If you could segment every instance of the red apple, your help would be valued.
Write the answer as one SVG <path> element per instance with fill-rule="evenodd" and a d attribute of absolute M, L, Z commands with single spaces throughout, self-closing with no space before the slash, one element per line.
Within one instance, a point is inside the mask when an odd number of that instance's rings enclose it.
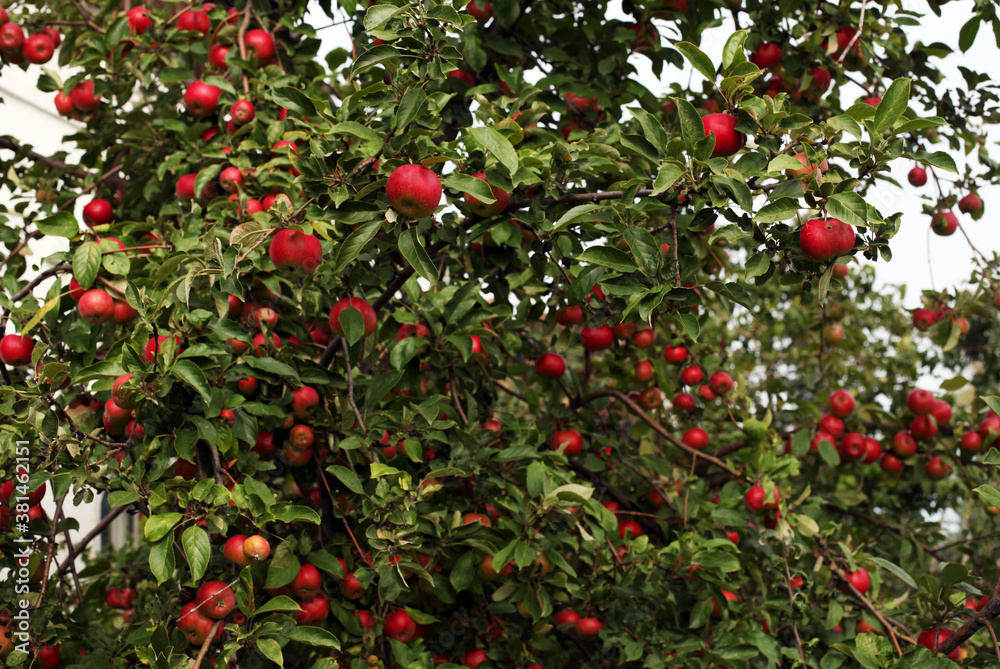
<path fill-rule="evenodd" d="M 828 400 L 828 406 L 833 414 L 838 417 L 842 418 L 851 414 L 855 407 L 855 401 L 851 393 L 845 390 L 838 390 L 831 394 Z"/>
<path fill-rule="evenodd" d="M 942 456 L 938 455 L 929 460 L 925 465 L 925 472 L 928 477 L 933 480 L 941 480 L 945 478 L 951 473 L 952 469 L 950 465 L 943 460 Z"/>
<path fill-rule="evenodd" d="M 466 192 L 465 197 L 466 204 L 473 213 L 481 217 L 486 218 L 499 214 L 506 208 L 510 198 L 510 194 L 497 186 L 490 185 L 491 192 L 496 202 L 490 204 L 486 204 Z M 484 172 L 476 172 L 473 177 L 489 183 Z"/>
<path fill-rule="evenodd" d="M 331 310 L 329 316 L 330 329 L 333 334 L 340 336 L 345 336 L 339 320 L 342 313 L 349 308 L 359 311 L 363 317 L 364 325 L 364 336 L 367 337 L 374 333 L 377 323 L 377 318 L 374 310 L 368 302 L 361 298 L 355 297 L 344 298 L 337 302 Z"/>
<path fill-rule="evenodd" d="M 926 390 L 920 389 L 914 389 L 907 395 L 906 403 L 909 410 L 916 415 L 925 415 L 929 414 L 933 411 L 935 399 L 932 393 Z"/>
<path fill-rule="evenodd" d="M 442 186 L 439 178 L 435 172 L 421 165 L 410 164 L 400 166 L 393 171 L 386 184 L 386 194 L 391 206 L 401 213 L 412 218 L 424 218 L 434 213 L 440 203 L 442 192 Z"/>
<path fill-rule="evenodd" d="M 931 223 L 931 227 L 934 233 L 940 236 L 951 236 L 957 229 L 959 224 L 957 218 L 954 213 L 950 212 L 941 212 L 933 216 Z"/>
<path fill-rule="evenodd" d="M 22 51 L 25 60 L 30 63 L 35 64 L 43 64 L 48 62 L 52 58 L 55 49 L 55 45 L 49 35 L 42 33 L 36 33 L 26 39 L 23 46 Z"/>
<path fill-rule="evenodd" d="M 296 276 L 302 276 L 313 273 L 322 261 L 322 249 L 319 239 L 314 235 L 291 229 L 283 229 L 274 235 L 269 247 L 269 255 L 276 268 L 280 271 Z"/>
<path fill-rule="evenodd" d="M 114 301 L 108 293 L 100 289 L 89 289 L 81 297 L 77 305 L 81 318 L 85 321 L 91 324 L 100 324 L 109 321 L 113 314 Z"/>
<path fill-rule="evenodd" d="M 101 97 L 94 95 L 95 86 L 93 81 L 88 80 L 80 83 L 71 90 L 70 94 L 74 107 L 81 112 L 89 112 L 94 111 L 98 107 Z"/>
<path fill-rule="evenodd" d="M 750 56 L 749 60 L 761 69 L 772 68 L 780 64 L 782 57 L 782 52 L 780 46 L 772 42 L 765 42 L 759 44 L 753 55 Z"/>
<path fill-rule="evenodd" d="M 391 638 L 405 643 L 415 638 L 417 631 L 417 625 L 405 610 L 397 610 L 387 615 L 383 630 L 386 635 Z"/>
<path fill-rule="evenodd" d="M 492 3 L 488 0 L 470 0 L 466 6 L 466 11 L 475 18 L 480 25 L 485 25 L 493 17 L 493 10 Z"/>
<path fill-rule="evenodd" d="M 859 568 L 858 570 L 845 573 L 846 579 L 857 591 L 863 595 L 869 590 L 870 584 L 870 578 L 868 573 L 864 568 Z"/>
<path fill-rule="evenodd" d="M 611 347 L 614 341 L 614 336 L 612 328 L 606 324 L 595 328 L 583 327 L 579 337 L 584 348 L 589 351 L 593 351 L 605 349 Z"/>
<path fill-rule="evenodd" d="M 224 546 L 223 553 L 225 560 L 240 567 L 246 567 L 250 562 L 243 549 L 244 543 L 247 537 L 242 534 L 237 534 L 227 540 Z"/>
<path fill-rule="evenodd" d="M 926 184 L 928 179 L 926 170 L 922 167 L 916 166 L 909 171 L 907 178 L 910 184 L 916 187 L 920 187 Z"/>
<path fill-rule="evenodd" d="M 894 435 L 892 443 L 892 451 L 899 459 L 906 459 L 915 454 L 917 447 L 916 441 L 910 433 L 902 431 Z"/>
<path fill-rule="evenodd" d="M 912 321 L 914 326 L 921 331 L 925 331 L 935 324 L 937 320 L 936 313 L 930 309 L 921 308 L 915 310 L 912 315 Z"/>
<path fill-rule="evenodd" d="M 725 113 L 713 113 L 705 116 L 702 120 L 704 125 L 706 138 L 709 134 L 714 134 L 716 139 L 715 147 L 712 152 L 712 157 L 728 157 L 738 152 L 745 142 L 744 134 L 735 130 L 737 119 Z"/>
<path fill-rule="evenodd" d="M 563 446 L 564 452 L 567 456 L 574 456 L 578 455 L 582 452 L 583 444 L 583 439 L 580 433 L 574 429 L 560 431 L 556 431 L 549 440 L 551 450 L 558 450 Z"/>
<path fill-rule="evenodd" d="M 298 573 L 291 584 L 291 588 L 295 595 L 302 599 L 307 599 L 316 595 L 320 590 L 322 586 L 322 576 L 318 568 L 310 564 L 306 563 L 301 565 Z"/>
<path fill-rule="evenodd" d="M 143 7 L 133 7 L 127 13 L 127 19 L 131 34 L 143 35 L 154 23 L 149 10 Z"/>
<path fill-rule="evenodd" d="M 17 24 L 8 22 L 0 26 L 0 51 L 10 55 L 21 55 L 26 41 L 23 29 Z"/>
<path fill-rule="evenodd" d="M 976 193 L 971 193 L 958 200 L 958 209 L 963 213 L 970 214 L 974 214 L 978 212 L 984 207 L 981 199 Z"/>
<path fill-rule="evenodd" d="M 253 103 L 248 100 L 241 99 L 234 103 L 230 109 L 230 115 L 233 121 L 236 125 L 241 126 L 254 120 L 255 116 L 255 108 Z"/>
<path fill-rule="evenodd" d="M 198 10 L 188 10 L 179 15 L 176 25 L 179 30 L 185 32 L 198 32 L 204 34 L 211 32 L 211 23 L 209 17 L 204 11 Z"/>
<path fill-rule="evenodd" d="M 953 634 L 952 630 L 944 628 L 931 628 L 920 633 L 917 639 L 917 644 L 929 649 L 933 650 Z M 952 652 L 947 655 L 949 659 L 956 662 L 959 661 L 962 648 L 960 646 L 955 648 Z"/>
<path fill-rule="evenodd" d="M 9 365 L 16 367 L 30 365 L 32 352 L 36 343 L 34 339 L 15 334 L 9 334 L 3 336 L 0 340 L 0 360 Z"/>
<path fill-rule="evenodd" d="M 804 256 L 808 259 L 819 262 L 824 262 L 847 253 L 854 248 L 855 240 L 855 234 L 853 228 L 839 220 L 831 219 L 814 219 L 807 221 L 803 226 L 800 232 L 800 245 Z"/>
<path fill-rule="evenodd" d="M 245 44 L 257 60 L 260 65 L 268 65 L 273 61 L 275 53 L 275 44 L 272 36 L 268 33 L 259 29 L 248 30 L 245 36 Z"/>
<path fill-rule="evenodd" d="M 217 620 L 224 618 L 235 608 L 236 602 L 235 594 L 227 583 L 220 581 L 208 581 L 201 585 L 197 592 L 195 600 L 201 612 L 207 617 Z"/>
<path fill-rule="evenodd" d="M 183 96 L 186 109 L 190 114 L 200 117 L 207 117 L 217 113 L 219 100 L 222 90 L 215 86 L 197 79 L 187 86 Z"/>
<path fill-rule="evenodd" d="M 553 353 L 546 353 L 538 357 L 535 363 L 535 369 L 539 376 L 546 378 L 560 378 L 564 373 L 566 369 L 566 364 L 565 360 L 561 355 Z"/>

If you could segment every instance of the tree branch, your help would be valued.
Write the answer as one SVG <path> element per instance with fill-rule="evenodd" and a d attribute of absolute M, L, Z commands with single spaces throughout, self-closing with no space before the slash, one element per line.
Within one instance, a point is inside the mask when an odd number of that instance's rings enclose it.
<path fill-rule="evenodd" d="M 90 543 L 97 537 L 116 519 L 127 509 L 127 506 L 119 506 L 111 510 L 75 547 L 71 548 L 69 554 L 64 561 L 58 568 L 58 573 L 63 574 Z"/>
<path fill-rule="evenodd" d="M 0 149 L 7 149 L 23 155 L 36 162 L 40 162 L 56 170 L 70 169 L 66 176 L 81 180 L 86 180 L 94 175 L 82 168 L 75 168 L 60 160 L 40 154 L 23 146 L 11 136 L 0 136 Z M 117 188 L 126 189 L 132 186 L 130 182 L 113 174 L 102 176 L 99 180 L 108 185 Z"/>

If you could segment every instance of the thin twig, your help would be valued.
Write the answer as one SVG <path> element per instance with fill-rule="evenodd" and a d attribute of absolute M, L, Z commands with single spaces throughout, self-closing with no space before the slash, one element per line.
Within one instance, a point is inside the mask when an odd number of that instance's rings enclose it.
<path fill-rule="evenodd" d="M 58 568 L 58 573 L 63 574 L 73 563 L 80 553 L 116 519 L 129 507 L 126 505 L 122 505 L 114 508 L 95 525 L 89 533 L 83 538 L 79 544 L 69 550 L 69 554 L 64 561 Z"/>
<path fill-rule="evenodd" d="M 352 364 L 350 359 L 349 348 L 346 338 L 341 338 L 342 347 L 347 378 L 347 388 L 348 400 L 363 435 L 367 435 L 367 431 L 363 419 L 354 399 L 354 388 L 353 383 Z"/>
<path fill-rule="evenodd" d="M 198 655 L 195 659 L 191 661 L 191 669 L 198 669 L 207 654 L 210 645 L 213 641 L 216 634 L 220 626 L 225 622 L 223 618 L 215 622 L 202 645 Z"/>

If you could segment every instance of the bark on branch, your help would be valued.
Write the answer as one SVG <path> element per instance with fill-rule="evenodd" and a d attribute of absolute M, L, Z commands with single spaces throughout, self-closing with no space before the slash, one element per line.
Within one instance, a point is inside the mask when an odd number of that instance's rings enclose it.
<path fill-rule="evenodd" d="M 70 165 L 60 160 L 40 154 L 30 149 L 26 149 L 15 139 L 9 136 L 0 136 L 0 149 L 7 149 L 23 155 L 33 161 L 42 163 L 55 170 L 71 170 L 65 175 L 79 180 L 85 180 L 95 175 L 81 168 L 74 168 Z M 114 174 L 105 174 L 98 179 L 111 187 L 125 189 L 129 188 L 131 184 L 128 180 Z"/>

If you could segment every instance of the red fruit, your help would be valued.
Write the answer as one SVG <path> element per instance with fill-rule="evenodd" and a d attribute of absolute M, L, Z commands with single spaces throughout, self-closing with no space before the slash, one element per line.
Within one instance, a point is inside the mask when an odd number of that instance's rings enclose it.
<path fill-rule="evenodd" d="M 245 36 L 245 41 L 246 45 L 256 58 L 259 64 L 266 65 L 271 63 L 275 54 L 275 44 L 272 36 L 263 30 L 255 29 L 247 32 Z"/>
<path fill-rule="evenodd" d="M 199 587 L 195 600 L 201 612 L 207 617 L 217 620 L 224 618 L 233 610 L 236 604 L 235 592 L 223 581 L 208 581 Z"/>
<path fill-rule="evenodd" d="M 696 407 L 695 397 L 687 393 L 680 393 L 674 397 L 673 402 L 672 402 L 675 409 L 689 413 L 693 411 Z"/>
<path fill-rule="evenodd" d="M 566 367 L 565 359 L 561 355 L 553 353 L 546 353 L 538 357 L 535 363 L 535 369 L 539 376 L 546 378 L 559 378 L 565 373 Z"/>
<path fill-rule="evenodd" d="M 80 83 L 71 90 L 70 94 L 73 104 L 78 111 L 83 112 L 90 112 L 95 110 L 98 106 L 101 98 L 94 95 L 94 82 L 89 80 Z"/>
<path fill-rule="evenodd" d="M 224 192 L 235 194 L 243 185 L 243 175 L 239 168 L 230 166 L 222 170 L 219 176 L 219 182 Z"/>
<path fill-rule="evenodd" d="M 707 432 L 703 429 L 699 427 L 688 429 L 684 434 L 682 440 L 683 443 L 691 448 L 699 450 L 707 446 L 709 441 Z"/>
<path fill-rule="evenodd" d="M 838 417 L 842 418 L 851 414 L 855 407 L 855 401 L 851 393 L 845 390 L 837 390 L 831 394 L 828 400 L 828 406 L 833 414 Z"/>
<path fill-rule="evenodd" d="M 308 425 L 297 424 L 292 427 L 289 434 L 289 441 L 293 448 L 300 451 L 306 450 L 313 445 L 315 438 L 312 430 Z"/>
<path fill-rule="evenodd" d="M 934 438 L 938 430 L 932 416 L 921 415 L 914 418 L 909 425 L 909 431 L 912 436 L 919 440 L 927 441 Z"/>
<path fill-rule="evenodd" d="M 575 625 L 579 622 L 581 618 L 575 611 L 569 610 L 562 610 L 554 616 L 554 621 L 557 626 L 568 625 Z"/>
<path fill-rule="evenodd" d="M 870 586 L 870 578 L 868 573 L 864 568 L 859 568 L 858 570 L 850 572 L 846 572 L 846 579 L 860 594 L 866 594 Z"/>
<path fill-rule="evenodd" d="M 686 385 L 695 385 L 701 383 L 704 377 L 704 372 L 699 366 L 693 365 L 685 368 L 681 373 L 680 378 L 682 383 Z"/>
<path fill-rule="evenodd" d="M 490 184 L 490 188 L 495 202 L 487 204 L 467 193 L 465 195 L 465 201 L 470 210 L 477 215 L 486 218 L 499 214 L 506 208 L 510 198 L 510 194 L 497 186 Z M 489 183 L 484 172 L 473 173 L 474 178 L 482 180 Z"/>
<path fill-rule="evenodd" d="M 935 324 L 937 320 L 936 314 L 933 310 L 921 308 L 915 310 L 912 315 L 912 320 L 914 327 L 921 331 L 925 331 Z"/>
<path fill-rule="evenodd" d="M 358 620 L 362 628 L 363 629 L 367 629 L 375 626 L 375 620 L 370 611 L 364 610 L 356 610 L 354 613 L 354 617 Z"/>
<path fill-rule="evenodd" d="M 143 35 L 154 23 L 148 9 L 141 7 L 134 7 L 127 12 L 129 29 L 132 35 L 138 34 Z"/>
<path fill-rule="evenodd" d="M 173 475 L 190 481 L 195 479 L 197 475 L 197 466 L 195 463 L 185 460 L 179 460 L 174 464 L 173 471 Z"/>
<path fill-rule="evenodd" d="M 766 492 L 762 485 L 754 485 L 745 493 L 744 502 L 745 507 L 752 513 L 758 513 L 764 508 L 764 504 L 766 497 Z"/>
<path fill-rule="evenodd" d="M 163 343 L 171 337 L 162 335 L 155 338 L 149 338 L 145 346 L 143 360 L 152 363 L 156 355 L 160 353 Z M 183 349 L 179 347 L 181 340 L 179 336 L 175 335 L 172 337 L 177 344 L 176 352 L 179 354 Z"/>
<path fill-rule="evenodd" d="M 466 86 L 471 87 L 476 86 L 476 80 L 474 75 L 470 72 L 460 69 L 450 71 L 447 75 L 447 77 L 457 79 L 463 82 Z"/>
<path fill-rule="evenodd" d="M 655 334 L 653 329 L 648 327 L 639 330 L 632 336 L 632 343 L 641 348 L 647 347 L 653 344 L 655 340 Z"/>
<path fill-rule="evenodd" d="M 653 366 L 648 361 L 641 361 L 635 364 L 633 372 L 633 377 L 636 382 L 644 383 L 650 379 L 653 375 Z"/>
<path fill-rule="evenodd" d="M 932 407 L 931 414 L 938 426 L 945 425 L 949 423 L 952 417 L 952 408 L 948 403 L 942 400 L 934 399 Z"/>
<path fill-rule="evenodd" d="M 187 86 L 183 97 L 187 111 L 193 115 L 200 117 L 207 117 L 216 113 L 218 109 L 218 102 L 222 91 L 216 86 L 197 80 Z"/>
<path fill-rule="evenodd" d="M 255 116 L 255 108 L 252 102 L 248 100 L 239 100 L 230 107 L 230 115 L 233 121 L 236 125 L 241 126 L 254 120 Z"/>
<path fill-rule="evenodd" d="M 273 433 L 259 430 L 255 444 L 252 450 L 258 453 L 262 459 L 269 460 L 273 458 L 275 449 L 275 445 L 273 441 Z"/>
<path fill-rule="evenodd" d="M 112 222 L 113 218 L 113 210 L 110 202 L 101 198 L 95 198 L 83 208 L 83 218 L 86 225 L 92 228 L 96 225 L 108 224 Z"/>
<path fill-rule="evenodd" d="M 0 340 L 0 360 L 9 365 L 16 367 L 29 365 L 31 361 L 31 355 L 36 342 L 34 339 L 15 334 L 9 334 L 3 336 Z"/>
<path fill-rule="evenodd" d="M 254 355 L 257 357 L 263 357 L 267 352 L 265 338 L 263 333 L 260 333 L 254 336 L 253 340 Z M 276 334 L 272 332 L 271 339 L 271 343 L 274 349 L 280 348 L 282 344 L 280 337 Z"/>
<path fill-rule="evenodd" d="M 300 419 L 309 417 L 315 412 L 319 405 L 320 400 L 318 392 L 313 387 L 306 386 L 293 391 L 292 410 L 295 416 Z"/>
<path fill-rule="evenodd" d="M 678 364 L 682 362 L 687 358 L 688 352 L 684 346 L 673 346 L 669 345 L 665 347 L 663 355 L 666 361 L 673 364 Z"/>
<path fill-rule="evenodd" d="M 571 306 L 556 313 L 556 319 L 561 325 L 568 326 L 580 322 L 583 317 L 582 307 L 578 306 Z"/>
<path fill-rule="evenodd" d="M 827 432 L 830 436 L 838 439 L 844 435 L 844 421 L 831 414 L 824 414 L 822 418 L 819 419 L 819 430 L 822 432 Z"/>
<path fill-rule="evenodd" d="M 391 206 L 402 214 L 412 218 L 422 218 L 432 215 L 439 205 L 442 194 L 442 186 L 439 178 L 435 172 L 421 165 L 410 164 L 400 166 L 393 171 L 386 184 L 386 194 Z"/>
<path fill-rule="evenodd" d="M 242 549 L 246 557 L 252 562 L 259 562 L 265 560 L 270 555 L 271 549 L 270 543 L 263 537 L 259 535 L 253 535 L 244 542 Z"/>
<path fill-rule="evenodd" d="M 223 554 L 226 561 L 236 565 L 242 568 L 249 564 L 249 560 L 244 553 L 243 547 L 247 536 L 242 534 L 237 534 L 227 540 L 224 546 Z"/>
<path fill-rule="evenodd" d="M 877 95 L 873 97 L 868 97 L 863 99 L 862 102 L 863 103 L 873 107 L 877 107 L 883 99 Z"/>
<path fill-rule="evenodd" d="M 56 46 L 51 37 L 43 32 L 34 34 L 26 39 L 22 48 L 22 53 L 25 60 L 30 63 L 35 64 L 43 64 L 48 62 L 52 57 Z"/>
<path fill-rule="evenodd" d="M 484 25 L 493 17 L 493 10 L 492 3 L 488 0 L 470 0 L 466 6 L 466 11 L 473 16 L 480 25 Z"/>
<path fill-rule="evenodd" d="M 411 640 L 416 636 L 417 630 L 417 625 L 405 610 L 397 610 L 386 616 L 386 621 L 383 628 L 384 633 L 391 638 L 405 643 Z"/>
<path fill-rule="evenodd" d="M 644 534 L 642 527 L 637 522 L 631 521 L 626 521 L 619 524 L 619 534 L 621 539 L 634 539 Z"/>
<path fill-rule="evenodd" d="M 953 634 L 952 630 L 943 628 L 933 628 L 921 632 L 917 639 L 918 644 L 928 649 L 933 650 Z M 947 655 L 949 659 L 957 662 L 960 658 L 961 650 L 961 646 L 955 648 L 952 652 Z"/>
<path fill-rule="evenodd" d="M 583 439 L 580 433 L 574 429 L 562 431 L 556 431 L 549 440 L 551 450 L 559 450 L 560 447 L 564 447 L 564 453 L 568 456 L 574 456 L 578 455 L 582 452 L 583 444 Z"/>
<path fill-rule="evenodd" d="M 724 395 L 733 389 L 734 385 L 733 380 L 729 374 L 721 371 L 713 374 L 712 375 L 709 380 L 709 386 L 713 393 L 720 395 Z"/>
<path fill-rule="evenodd" d="M 60 91 L 56 93 L 55 104 L 57 111 L 60 115 L 69 117 L 75 112 L 75 108 L 69 94 Z"/>
<path fill-rule="evenodd" d="M 582 345 L 586 350 L 593 351 L 605 349 L 611 347 L 614 341 L 614 335 L 611 327 L 605 324 L 596 328 L 592 328 L 584 327 L 581 331 L 580 337 Z"/>
<path fill-rule="evenodd" d="M 81 297 L 77 306 L 82 319 L 91 324 L 100 324 L 106 322 L 112 318 L 114 304 L 113 299 L 109 294 L 103 290 L 99 289 L 89 289 Z"/>
<path fill-rule="evenodd" d="M 891 474 L 896 474 L 902 472 L 905 464 L 897 457 L 891 453 L 887 452 L 883 452 L 880 458 L 879 463 L 884 472 Z"/>
<path fill-rule="evenodd" d="M 340 593 L 346 598 L 354 600 L 360 599 L 363 595 L 365 590 L 357 577 L 352 572 L 345 575 L 344 579 L 340 586 Z"/>
<path fill-rule="evenodd" d="M 224 70 L 228 68 L 228 64 L 226 60 L 230 47 L 226 45 L 216 43 L 211 46 L 209 50 L 208 60 L 211 64 L 220 69 Z"/>
<path fill-rule="evenodd" d="M 978 433 L 966 430 L 968 431 L 963 432 L 959 445 L 961 449 L 971 452 L 979 452 L 982 447 L 983 440 Z"/>
<path fill-rule="evenodd" d="M 323 621 L 329 616 L 329 597 L 324 593 L 320 593 L 313 597 L 298 601 L 298 604 L 301 610 L 293 614 L 297 624 L 301 625 Z"/>
<path fill-rule="evenodd" d="M 844 460 L 854 460 L 862 457 L 867 451 L 865 445 L 865 437 L 859 433 L 852 432 L 845 435 L 842 440 L 840 446 L 840 452 Z"/>
<path fill-rule="evenodd" d="M 804 256 L 808 259 L 819 262 L 824 262 L 847 253 L 854 248 L 855 240 L 855 234 L 853 228 L 839 220 L 831 219 L 814 219 L 807 221 L 803 226 L 800 232 L 800 245 Z"/>
<path fill-rule="evenodd" d="M 25 43 L 25 36 L 23 30 L 18 24 L 8 22 L 0 26 L 0 50 L 7 54 L 13 55 L 22 53 Z"/>
<path fill-rule="evenodd" d="M 204 34 L 211 32 L 211 23 L 209 17 L 204 11 L 198 10 L 187 10 L 179 16 L 177 23 L 177 27 L 180 31 L 189 32 L 198 32 Z"/>
<path fill-rule="evenodd" d="M 782 56 L 781 48 L 776 44 L 772 42 L 762 42 L 757 48 L 749 60 L 761 69 L 772 68 L 776 66 L 781 62 Z"/>
<path fill-rule="evenodd" d="M 917 445 L 915 439 L 907 432 L 898 432 L 893 438 L 892 449 L 894 454 L 901 459 L 906 459 L 912 456 L 916 451 Z"/>
<path fill-rule="evenodd" d="M 583 638 L 589 638 L 596 637 L 599 633 L 604 624 L 596 618 L 590 617 L 582 618 L 576 623 L 576 631 L 579 636 Z"/>
<path fill-rule="evenodd" d="M 125 300 L 119 299 L 115 299 L 114 301 L 111 321 L 116 324 L 126 324 L 138 317 L 138 312 L 129 305 Z"/>
<path fill-rule="evenodd" d="M 62 663 L 59 643 L 52 646 L 44 644 L 36 650 L 36 656 L 43 669 L 56 669 Z"/>
<path fill-rule="evenodd" d="M 926 170 L 924 168 L 917 166 L 910 170 L 907 177 L 910 184 L 916 187 L 920 187 L 926 184 L 928 179 Z"/>
<path fill-rule="evenodd" d="M 298 574 L 291 584 L 291 588 L 295 595 L 302 599 L 308 599 L 314 596 L 320 591 L 322 584 L 322 577 L 320 571 L 313 565 L 307 563 L 301 565 Z"/>
<path fill-rule="evenodd" d="M 337 302 L 331 310 L 329 316 L 330 327 L 333 334 L 340 336 L 345 335 L 339 320 L 342 313 L 349 308 L 356 310 L 362 315 L 364 323 L 364 336 L 369 336 L 375 332 L 377 321 L 376 315 L 370 304 L 362 298 L 354 297 L 344 298 Z"/>
<path fill-rule="evenodd" d="M 112 399 L 116 405 L 124 409 L 132 410 L 138 405 L 137 398 L 137 391 L 134 389 L 122 388 L 132 378 L 133 374 L 125 374 L 116 378 L 112 386 Z"/>
<path fill-rule="evenodd" d="M 882 454 L 882 447 L 878 441 L 870 437 L 864 437 L 864 449 L 865 449 L 863 462 L 866 464 L 870 464 L 876 462 Z"/>
<path fill-rule="evenodd" d="M 959 224 L 956 216 L 951 212 L 941 212 L 934 215 L 931 222 L 931 227 L 934 233 L 940 236 L 951 236 L 957 229 Z"/>
<path fill-rule="evenodd" d="M 935 456 L 925 464 L 925 472 L 927 476 L 933 480 L 940 480 L 945 478 L 951 473 L 952 469 L 950 465 L 945 462 L 941 456 Z"/>
<path fill-rule="evenodd" d="M 726 157 L 734 154 L 740 150 L 745 142 L 744 134 L 735 130 L 737 119 L 725 113 L 707 114 L 702 120 L 704 125 L 706 138 L 711 134 L 715 134 L 716 142 L 712 152 L 712 157 Z"/>
<path fill-rule="evenodd" d="M 322 249 L 319 239 L 313 235 L 296 230 L 282 229 L 275 235 L 270 244 L 269 251 L 270 259 L 278 270 L 296 276 L 302 276 L 312 273 L 318 267 L 322 260 Z"/>
<path fill-rule="evenodd" d="M 819 91 L 822 96 L 829 88 L 832 81 L 832 77 L 829 71 L 823 67 L 814 67 L 811 71 L 813 82 L 812 86 L 815 90 Z"/>
<path fill-rule="evenodd" d="M 401 326 L 397 332 L 397 342 L 410 337 L 423 338 L 427 336 L 430 332 L 428 328 L 422 324 L 417 323 L 415 324 L 405 324 Z"/>
<path fill-rule="evenodd" d="M 983 204 L 978 195 L 974 193 L 970 193 L 962 198 L 958 201 L 958 208 L 962 213 L 971 214 L 975 214 L 983 208 Z"/>

